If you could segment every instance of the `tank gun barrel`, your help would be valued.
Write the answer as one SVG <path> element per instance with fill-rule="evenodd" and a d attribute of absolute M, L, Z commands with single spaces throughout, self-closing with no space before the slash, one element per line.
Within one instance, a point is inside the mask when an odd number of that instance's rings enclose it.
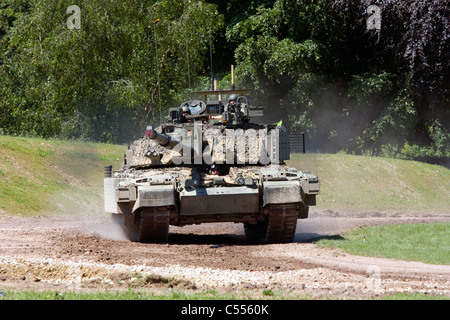
<path fill-rule="evenodd" d="M 149 138 L 157 142 L 159 145 L 168 149 L 173 149 L 179 142 L 171 139 L 170 136 L 163 134 L 157 132 L 152 126 L 148 126 L 145 135 Z"/>

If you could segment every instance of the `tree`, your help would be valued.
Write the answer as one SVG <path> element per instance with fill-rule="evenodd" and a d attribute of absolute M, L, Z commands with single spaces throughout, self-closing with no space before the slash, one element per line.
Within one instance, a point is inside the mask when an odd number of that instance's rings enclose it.
<path fill-rule="evenodd" d="M 327 72 L 331 57 L 327 46 L 334 40 L 326 35 L 333 29 L 332 21 L 328 20 L 330 8 L 322 3 L 315 4 L 304 1 L 276 1 L 271 8 L 260 7 L 256 14 L 228 28 L 226 37 L 237 46 L 235 57 L 237 62 L 237 68 L 236 73 L 242 86 L 250 86 L 255 89 L 254 99 L 263 103 L 268 106 L 266 113 L 269 113 L 269 120 L 275 120 L 280 117 L 280 109 L 284 106 L 303 108 L 299 103 L 293 105 L 288 101 L 283 101 L 295 88 L 299 89 L 299 82 L 303 82 L 303 75 L 308 73 L 319 74 Z"/>
<path fill-rule="evenodd" d="M 26 13 L 9 25 L 8 32 L 3 38 L 2 56 L 6 58 L 0 70 L 5 79 L 0 91 L 4 97 L 0 103 L 7 111 L 0 120 L 3 132 L 19 134 L 28 133 L 47 137 L 57 135 L 101 141 L 121 142 L 130 140 L 140 134 L 145 126 L 151 122 L 159 122 L 160 105 L 163 112 L 182 96 L 191 78 L 193 83 L 204 73 L 203 66 L 208 59 L 208 38 L 221 27 L 221 18 L 213 5 L 200 1 L 184 1 L 180 2 L 127 0 L 122 1 L 96 0 L 80 3 L 81 29 L 68 29 L 66 22 L 70 15 L 65 12 L 70 4 L 66 1 L 37 0 L 29 2 Z M 22 2 L 17 0 L 7 0 L 6 9 L 15 11 Z"/>
<path fill-rule="evenodd" d="M 440 154 L 448 154 L 450 150 L 450 137 L 447 129 L 449 117 L 448 45 L 449 29 L 447 8 L 443 2 L 433 1 L 338 1 L 278 0 L 258 8 L 255 13 L 243 20 L 227 26 L 227 39 L 237 45 L 236 53 L 237 72 L 241 85 L 256 89 L 254 98 L 270 107 L 273 121 L 277 116 L 289 118 L 292 129 L 302 127 L 323 151 L 345 150 L 349 152 L 382 154 L 384 146 L 393 145 L 399 152 L 407 141 L 439 149 Z M 366 25 L 372 13 L 367 11 L 370 5 L 377 5 L 381 13 L 381 28 L 373 30 Z"/>
<path fill-rule="evenodd" d="M 410 143 L 433 147 L 437 142 L 432 133 L 436 125 L 440 129 L 439 149 L 442 154 L 450 152 L 450 136 L 444 125 L 450 123 L 450 113 L 448 107 L 450 97 L 449 84 L 449 38 L 450 26 L 448 18 L 448 9 L 446 3 L 441 1 L 363 1 L 332 1 L 338 19 L 345 29 L 347 47 L 352 49 L 345 51 L 344 70 L 354 70 L 352 74 L 358 74 L 362 71 L 376 73 L 387 71 L 397 77 L 397 86 L 393 86 L 392 99 L 387 101 L 373 120 L 374 126 L 366 132 L 379 132 L 370 139 L 385 143 L 394 128 L 401 129 L 396 131 L 397 140 L 401 131 L 403 140 Z M 374 4 L 380 7 L 382 18 L 380 30 L 367 30 L 363 18 L 367 15 L 366 8 Z M 350 65 L 356 66 L 350 69 Z"/>

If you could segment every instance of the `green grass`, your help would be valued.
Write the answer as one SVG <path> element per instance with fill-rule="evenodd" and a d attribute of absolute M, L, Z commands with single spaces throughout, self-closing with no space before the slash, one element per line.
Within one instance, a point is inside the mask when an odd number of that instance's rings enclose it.
<path fill-rule="evenodd" d="M 6 290 L 8 291 L 0 291 L 0 300 L 79 300 L 169 300 L 254 300 L 254 297 L 235 294 L 221 294 L 214 290 L 210 290 L 202 292 L 188 293 L 173 291 L 163 294 L 159 294 L 152 292 L 142 292 L 129 289 L 124 291 L 84 293 L 69 291 L 65 292 L 55 291 L 36 291 L 32 290 L 20 291 Z M 378 298 L 382 300 L 450 300 L 450 296 L 435 295 L 416 293 L 400 293 L 392 295 L 386 295 Z M 263 299 L 272 300 L 311 300 L 312 298 L 307 295 L 301 297 L 285 295 L 272 294 L 268 295 L 262 292 Z"/>
<path fill-rule="evenodd" d="M 86 211 L 98 212 L 101 208 L 102 202 L 102 181 L 104 166 L 113 164 L 114 168 L 118 168 L 126 147 L 122 146 L 74 141 L 49 140 L 34 138 L 20 138 L 0 135 L 0 177 L 3 181 L 0 185 L 0 215 L 7 215 L 30 216 L 46 214 L 71 213 Z"/>
<path fill-rule="evenodd" d="M 201 291 L 193 293 L 189 293 L 173 290 L 167 291 L 163 293 L 136 291 L 132 289 L 110 292 L 109 291 L 90 293 L 85 293 L 69 291 L 59 292 L 61 291 L 36 291 L 32 290 L 16 291 L 12 290 L 0 291 L 0 300 L 251 300 L 255 298 L 244 294 L 226 294 L 220 293 L 214 290 Z M 262 298 L 273 300 L 284 299 L 294 299 L 290 297 L 282 293 L 275 293 L 268 295 L 262 293 Z"/>
<path fill-rule="evenodd" d="M 127 290 L 128 291 L 105 292 L 87 293 L 73 292 L 45 291 L 41 292 L 35 291 L 6 291 L 1 299 L 10 300 L 188 300 L 186 299 L 194 300 L 205 299 L 216 296 L 215 295 L 207 293 L 193 295 L 189 295 L 181 293 L 173 292 L 169 294 L 160 294 Z"/>
<path fill-rule="evenodd" d="M 369 256 L 407 260 L 419 261 L 432 264 L 450 265 L 450 223 L 427 223 L 425 224 L 404 224 L 380 226 L 361 228 L 343 233 L 340 237 L 333 237 L 333 239 L 321 239 L 316 243 L 323 247 L 337 247 L 355 255 Z"/>
<path fill-rule="evenodd" d="M 407 293 L 409 294 L 403 293 L 399 293 L 397 294 L 391 295 L 387 295 L 382 297 L 381 300 L 450 300 L 450 296 L 436 295 L 425 294 L 419 293 Z"/>
<path fill-rule="evenodd" d="M 393 213 L 450 214 L 450 170 L 441 166 L 412 161 L 378 157 L 359 156 L 343 154 L 293 154 L 288 162 L 289 166 L 295 167 L 299 170 L 310 170 L 319 176 L 321 189 L 317 201 L 317 209 L 330 210 L 340 212 L 358 212 L 365 211 Z"/>

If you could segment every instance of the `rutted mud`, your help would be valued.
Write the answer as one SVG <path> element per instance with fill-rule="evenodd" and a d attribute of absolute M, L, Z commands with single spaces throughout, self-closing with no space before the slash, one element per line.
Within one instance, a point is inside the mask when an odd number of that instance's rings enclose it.
<path fill-rule="evenodd" d="M 246 242 L 242 225 L 230 223 L 206 224 L 182 227 L 170 227 L 169 244 L 146 244 L 130 242 L 116 225 L 111 224 L 109 217 L 90 216 L 76 217 L 0 217 L 0 290 L 14 289 L 90 291 L 95 290 L 124 290 L 131 287 L 137 290 L 157 291 L 162 290 L 194 291 L 210 289 L 258 298 L 268 289 L 299 297 L 326 298 L 368 298 L 399 292 L 417 292 L 450 295 L 450 266 L 444 266 L 387 259 L 353 256 L 336 249 L 323 249 L 316 246 L 313 239 L 338 234 L 345 230 L 369 225 L 445 221 L 450 221 L 450 216 L 408 216 L 404 215 L 388 216 L 377 214 L 362 214 L 343 217 L 332 212 L 312 213 L 310 218 L 298 221 L 297 232 L 293 243 L 285 244 L 251 245 Z"/>

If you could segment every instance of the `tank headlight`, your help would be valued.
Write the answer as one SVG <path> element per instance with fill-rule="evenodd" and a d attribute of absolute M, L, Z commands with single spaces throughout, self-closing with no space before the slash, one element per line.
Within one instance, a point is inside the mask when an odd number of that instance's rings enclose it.
<path fill-rule="evenodd" d="M 245 180 L 245 184 L 246 186 L 250 186 L 254 185 L 254 179 L 251 177 L 246 177 Z"/>
<path fill-rule="evenodd" d="M 244 184 L 245 180 L 242 176 L 238 176 L 236 179 L 236 183 L 240 185 L 243 185 Z"/>

